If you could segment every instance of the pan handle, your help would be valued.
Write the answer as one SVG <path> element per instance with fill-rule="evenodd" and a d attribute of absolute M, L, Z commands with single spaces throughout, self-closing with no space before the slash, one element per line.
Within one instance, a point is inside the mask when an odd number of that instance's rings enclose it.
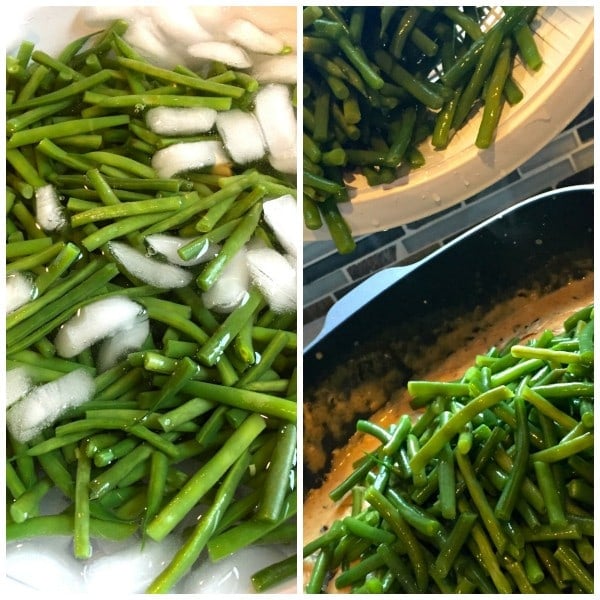
<path fill-rule="evenodd" d="M 362 307 L 378 296 L 419 266 L 420 260 L 410 265 L 399 267 L 392 267 L 384 269 L 375 273 L 342 297 L 327 312 L 322 328 L 314 340 L 308 345 L 307 349 L 342 323 Z"/>

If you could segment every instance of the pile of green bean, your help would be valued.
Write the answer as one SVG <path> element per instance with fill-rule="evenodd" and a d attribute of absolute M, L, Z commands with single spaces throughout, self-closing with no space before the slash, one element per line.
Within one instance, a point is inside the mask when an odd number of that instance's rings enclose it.
<path fill-rule="evenodd" d="M 307 543 L 303 551 L 313 570 L 305 591 L 317 594 L 333 581 L 336 589 L 372 593 L 593 593 L 594 492 L 593 435 L 593 306 L 575 312 L 564 322 L 564 332 L 554 334 L 548 330 L 527 344 L 512 343 L 479 356 L 458 382 L 411 381 L 408 386 L 412 407 L 425 409 L 414 424 L 406 414 L 388 429 L 367 421 L 358 421 L 357 430 L 376 437 L 382 444 L 358 461 L 352 474 L 329 494 L 336 502 L 351 493 L 351 511 L 347 517 L 335 521 L 320 537 Z"/>
<path fill-rule="evenodd" d="M 348 201 L 348 192 L 344 185 L 344 172 L 362 172 L 370 185 L 392 183 L 402 172 L 422 166 L 425 160 L 418 146 L 427 139 L 435 149 L 445 150 L 453 135 L 483 103 L 484 109 L 474 144 L 485 149 L 492 143 L 504 103 L 517 104 L 524 96 L 510 74 L 517 54 L 528 68 L 539 70 L 542 62 L 529 24 L 538 7 L 504 7 L 505 13 L 491 28 L 484 25 L 488 7 L 344 7 L 309 7 L 304 9 L 304 81 L 303 98 L 304 222 L 309 229 L 320 229 L 324 221 L 340 254 L 351 252 L 355 246 L 349 227 L 340 214 L 338 203 Z"/>
<path fill-rule="evenodd" d="M 117 20 L 109 29 L 72 41 L 55 59 L 25 40 L 14 57 L 7 57 L 7 162 L 6 193 L 7 273 L 29 273 L 35 286 L 37 297 L 6 316 L 7 370 L 23 366 L 37 385 L 51 381 L 82 367 L 95 377 L 95 398 L 65 415 L 30 442 L 24 444 L 7 435 L 7 542 L 51 534 L 72 536 L 75 558 L 88 559 L 94 538 L 121 540 L 135 535 L 161 541 L 190 514 L 202 514 L 184 537 L 178 552 L 147 589 L 151 593 L 171 591 L 205 551 L 215 561 L 253 543 L 294 543 L 296 538 L 296 313 L 275 313 L 256 289 L 250 289 L 248 301 L 227 316 L 206 309 L 201 292 L 211 287 L 233 255 L 253 236 L 278 249 L 276 237 L 262 219 L 262 200 L 295 193 L 295 184 L 261 165 L 219 173 L 208 168 L 170 179 L 158 178 L 151 167 L 153 152 L 177 142 L 194 140 L 158 136 L 144 125 L 144 110 L 151 106 L 181 106 L 250 107 L 259 84 L 246 73 L 233 71 L 218 63 L 204 77 L 186 68 L 162 69 L 146 62 L 122 37 L 128 24 Z M 145 308 L 152 331 L 142 348 L 101 373 L 97 369 L 95 348 L 70 359 L 58 357 L 52 341 L 57 330 L 84 305 L 109 296 L 130 297 Z M 195 256 L 207 241 L 223 244 L 215 259 L 196 268 L 196 279 L 186 287 L 166 291 L 138 282 L 112 259 L 106 243 L 119 237 L 145 253 L 145 236 L 161 231 L 194 240 L 180 250 L 183 259 Z M 42 231 L 35 219 L 35 190 L 52 183 L 63 200 L 68 227 L 53 233 Z M 258 591 L 296 574 L 294 557 L 258 573 L 253 582 Z M 57 487 L 70 504 L 60 515 L 42 512 L 46 495 Z"/>

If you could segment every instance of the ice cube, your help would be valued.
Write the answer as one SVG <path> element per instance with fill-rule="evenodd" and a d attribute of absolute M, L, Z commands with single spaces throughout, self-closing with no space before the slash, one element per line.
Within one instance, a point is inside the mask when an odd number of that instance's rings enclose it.
<path fill-rule="evenodd" d="M 32 300 L 36 292 L 33 282 L 33 278 L 28 274 L 17 272 L 7 274 L 6 281 L 6 312 L 7 314 L 15 310 L 21 306 Z"/>
<path fill-rule="evenodd" d="M 152 160 L 152 166 L 156 170 L 160 177 L 167 178 L 183 172 L 221 164 L 226 164 L 230 161 L 225 152 L 222 144 L 218 141 L 211 140 L 209 141 L 187 142 L 177 143 L 161 149 L 154 154 Z"/>
<path fill-rule="evenodd" d="M 77 355 L 103 338 L 113 335 L 121 329 L 130 327 L 144 311 L 142 306 L 125 297 L 114 296 L 93 302 L 83 307 L 68 321 L 62 325 L 57 334 L 54 341 L 59 356 L 69 358 Z"/>
<path fill-rule="evenodd" d="M 297 256 L 297 252 L 300 241 L 300 232 L 298 226 L 299 219 L 298 212 L 298 207 L 295 198 L 289 194 L 263 202 L 263 214 L 266 221 L 275 234 L 276 238 L 284 249 L 292 255 Z"/>
<path fill-rule="evenodd" d="M 157 134 L 173 136 L 182 135 L 190 135 L 205 132 L 211 129 L 214 125 L 217 113 L 214 109 L 203 107 L 155 107 L 147 111 L 146 116 L 146 122 L 149 128 Z"/>
<path fill-rule="evenodd" d="M 187 285 L 192 279 L 192 273 L 178 266 L 158 261 L 143 254 L 134 248 L 125 243 L 121 242 L 111 241 L 108 245 L 109 251 L 130 275 L 152 286 L 163 289 L 169 289 L 183 287 Z"/>
<path fill-rule="evenodd" d="M 262 158 L 265 152 L 265 143 L 260 125 L 253 114 L 236 109 L 218 113 L 216 120 L 217 129 L 226 148 L 233 161 L 239 164 L 244 164 Z"/>
<path fill-rule="evenodd" d="M 248 251 L 246 259 L 252 284 L 259 288 L 267 300 L 272 310 L 276 312 L 288 312 L 296 309 L 296 272 L 285 257 L 272 248 L 262 248 Z"/>

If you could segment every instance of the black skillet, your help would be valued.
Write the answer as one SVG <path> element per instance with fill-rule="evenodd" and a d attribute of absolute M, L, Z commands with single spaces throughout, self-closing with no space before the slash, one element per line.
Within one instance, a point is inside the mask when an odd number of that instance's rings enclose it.
<path fill-rule="evenodd" d="M 369 417 L 372 407 L 363 413 L 344 411 L 344 398 L 354 386 L 373 377 L 381 377 L 392 368 L 401 373 L 399 385 L 410 378 L 412 370 L 401 363 L 407 344 L 416 343 L 433 347 L 439 334 L 462 314 L 471 314 L 479 308 L 489 308 L 526 290 L 557 288 L 591 270 L 593 263 L 593 185 L 565 188 L 540 194 L 502 212 L 456 238 L 424 259 L 409 266 L 385 269 L 359 285 L 332 308 L 319 335 L 305 348 L 303 360 L 304 403 L 323 402 L 323 389 L 335 390 L 326 401 L 331 402 L 330 419 L 346 423 L 342 432 L 326 429 L 323 444 L 326 454 L 343 443 L 353 432 L 356 419 Z M 304 492 L 317 486 L 327 467 L 315 471 L 308 468 L 305 460 L 304 475 Z M 304 438 L 310 441 L 312 432 L 305 425 Z M 473 336 L 478 329 L 473 323 Z"/>

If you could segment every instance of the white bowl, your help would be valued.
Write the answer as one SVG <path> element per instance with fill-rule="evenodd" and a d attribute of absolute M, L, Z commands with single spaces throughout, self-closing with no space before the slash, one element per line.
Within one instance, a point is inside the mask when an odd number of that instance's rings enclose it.
<path fill-rule="evenodd" d="M 351 192 L 351 201 L 339 205 L 342 214 L 356 236 L 390 229 L 436 213 L 461 202 L 493 184 L 529 159 L 555 137 L 593 99 L 593 41 L 594 7 L 590 6 L 541 7 L 533 23 L 536 38 L 544 63 L 538 72 L 529 72 L 521 63 L 516 66 L 513 75 L 524 91 L 524 99 L 517 105 L 506 108 L 503 112 L 494 144 L 488 150 L 480 150 L 474 145 L 480 117 L 476 116 L 458 132 L 444 151 L 435 151 L 427 140 L 420 148 L 426 160 L 425 165 L 391 184 L 369 187 L 363 175 L 357 175 L 347 182 Z M 324 226 L 317 231 L 305 230 L 304 241 L 329 240 L 329 233 Z"/>

